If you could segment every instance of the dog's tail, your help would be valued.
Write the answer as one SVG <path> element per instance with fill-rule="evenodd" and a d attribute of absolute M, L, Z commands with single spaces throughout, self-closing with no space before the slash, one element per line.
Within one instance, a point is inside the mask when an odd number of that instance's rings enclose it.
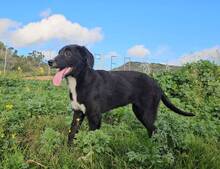
<path fill-rule="evenodd" d="M 161 99 L 166 106 L 170 109 L 178 114 L 185 116 L 195 116 L 193 113 L 189 112 L 185 112 L 181 110 L 171 103 L 164 93 L 163 92 Z"/>

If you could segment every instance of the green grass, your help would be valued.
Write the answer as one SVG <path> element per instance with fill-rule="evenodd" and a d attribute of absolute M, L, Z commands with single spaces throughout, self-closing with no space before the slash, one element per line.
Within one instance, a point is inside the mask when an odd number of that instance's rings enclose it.
<path fill-rule="evenodd" d="M 92 132 L 88 131 L 88 124 L 86 119 L 80 130 L 72 147 L 67 146 L 67 137 L 72 115 L 71 108 L 69 103 L 67 90 L 65 84 L 58 88 L 53 86 L 50 81 L 31 81 L 23 80 L 13 77 L 0 77 L 0 168 L 39 168 L 43 167 L 57 169 L 61 168 L 68 169 L 66 168 L 119 169 L 138 169 L 142 168 L 163 169 L 218 169 L 220 165 L 220 139 L 219 106 L 220 105 L 219 94 L 220 89 L 219 76 L 220 71 L 213 64 L 205 62 L 199 62 L 199 63 L 188 65 L 174 73 L 170 72 L 154 75 L 165 91 L 177 106 L 196 113 L 196 116 L 192 118 L 177 115 L 161 105 L 158 114 L 158 119 L 156 123 L 159 131 L 149 140 L 146 130 L 134 116 L 129 106 L 113 110 L 111 113 L 104 114 L 103 118 L 102 129 Z"/>

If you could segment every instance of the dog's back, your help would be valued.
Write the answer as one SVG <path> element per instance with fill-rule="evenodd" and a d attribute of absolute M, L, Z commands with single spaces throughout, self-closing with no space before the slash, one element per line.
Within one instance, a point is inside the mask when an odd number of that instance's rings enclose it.
<path fill-rule="evenodd" d="M 98 102 L 99 102 L 101 108 L 101 112 L 104 112 L 112 109 L 118 107 L 126 105 L 130 103 L 140 102 L 140 98 L 141 99 L 147 95 L 154 95 L 154 93 L 158 95 L 162 94 L 161 93 L 160 89 L 156 82 L 148 76 L 146 74 L 138 72 L 132 71 L 111 71 L 97 70 L 93 70 L 92 76 L 90 73 L 90 78 L 93 77 L 91 83 L 90 89 L 92 89 L 90 92 L 91 96 L 88 97 L 93 97 L 97 99 L 91 99 Z"/>

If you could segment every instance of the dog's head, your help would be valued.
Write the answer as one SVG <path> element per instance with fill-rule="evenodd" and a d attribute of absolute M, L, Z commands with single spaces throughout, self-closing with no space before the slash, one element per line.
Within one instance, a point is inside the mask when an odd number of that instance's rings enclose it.
<path fill-rule="evenodd" d="M 80 73 L 81 71 L 87 67 L 92 69 L 94 65 L 94 58 L 92 54 L 83 46 L 75 45 L 67 45 L 60 49 L 57 56 L 53 59 L 48 61 L 48 64 L 50 67 L 59 69 L 58 73 L 54 76 L 56 77 L 60 76 L 59 79 L 60 81 L 60 77 L 64 78 L 65 76 L 72 75 L 76 75 Z"/>
<path fill-rule="evenodd" d="M 71 67 L 74 69 L 75 69 L 81 66 L 88 66 L 89 68 L 93 68 L 94 64 L 94 58 L 92 54 L 83 46 L 75 45 L 67 45 L 60 49 L 57 56 L 53 59 L 48 61 L 48 65 L 51 67 L 61 69 L 61 70 L 67 67 Z"/>

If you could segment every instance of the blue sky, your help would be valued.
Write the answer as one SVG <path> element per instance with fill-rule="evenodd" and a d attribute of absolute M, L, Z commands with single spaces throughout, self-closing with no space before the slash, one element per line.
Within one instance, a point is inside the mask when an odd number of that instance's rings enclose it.
<path fill-rule="evenodd" d="M 109 1 L 93 0 L 82 0 L 78 1 L 68 0 L 42 0 L 34 1 L 22 0 L 16 1 L 8 0 L 1 3 L 0 18 L 6 18 L 18 23 L 17 26 L 21 29 L 30 23 L 39 22 L 45 17 L 49 17 L 58 14 L 64 16 L 69 21 L 73 23 L 77 23 L 88 29 L 92 29 L 98 27 L 102 29 L 97 32 L 103 37 L 85 43 L 93 53 L 101 53 L 107 55 L 114 54 L 119 56 L 115 60 L 115 67 L 123 63 L 123 56 L 129 56 L 128 49 L 136 45 L 140 45 L 148 51 L 146 57 L 138 56 L 131 56 L 133 60 L 165 63 L 175 61 L 180 57 L 185 54 L 214 47 L 220 45 L 220 1 L 214 0 L 204 1 L 192 0 L 169 0 L 151 1 L 143 0 L 133 1 L 123 0 L 119 1 L 113 0 Z M 34 49 L 46 51 L 49 50 L 56 51 L 64 45 L 70 42 L 50 37 L 46 41 L 16 47 L 20 53 L 27 53 Z M 0 39 L 10 45 L 10 40 L 6 37 Z M 109 67 L 109 62 L 107 62 L 105 67 Z M 42 16 L 42 12 L 48 16 Z M 40 32 L 36 31 L 36 34 Z"/>

